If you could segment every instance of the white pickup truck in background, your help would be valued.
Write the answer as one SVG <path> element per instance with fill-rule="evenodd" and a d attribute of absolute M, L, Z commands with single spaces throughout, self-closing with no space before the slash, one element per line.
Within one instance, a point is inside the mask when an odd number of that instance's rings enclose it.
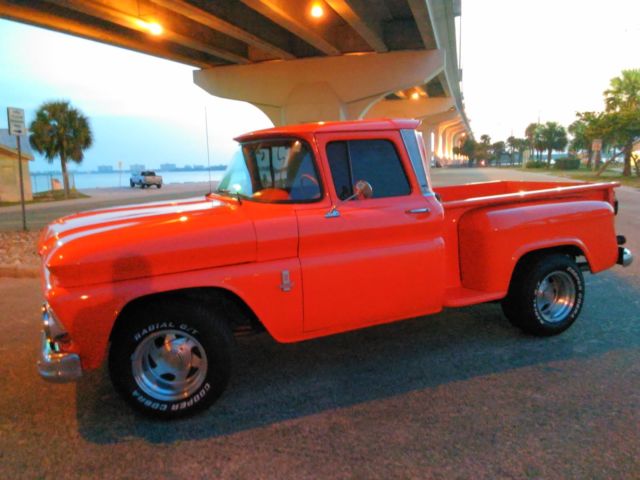
<path fill-rule="evenodd" d="M 137 185 L 144 189 L 145 188 L 155 185 L 158 189 L 162 187 L 162 176 L 156 175 L 155 171 L 143 171 L 138 174 L 133 174 L 130 179 L 130 187 L 133 188 Z"/>

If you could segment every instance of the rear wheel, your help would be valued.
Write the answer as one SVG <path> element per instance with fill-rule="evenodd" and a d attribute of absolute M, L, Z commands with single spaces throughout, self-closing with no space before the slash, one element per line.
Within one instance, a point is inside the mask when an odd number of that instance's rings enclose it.
<path fill-rule="evenodd" d="M 118 392 L 137 410 L 146 415 L 168 419 L 186 416 L 207 408 L 223 393 L 230 375 L 232 337 L 226 319 L 182 299 L 176 299 L 137 307 L 127 312 L 113 336 L 109 356 L 109 367 L 111 379 Z"/>
<path fill-rule="evenodd" d="M 130 180 L 130 187 L 133 188 L 135 187 L 135 183 L 134 182 Z"/>
<path fill-rule="evenodd" d="M 582 308 L 584 297 L 584 281 L 581 271 L 570 257 L 560 254 L 547 254 L 533 257 L 519 264 L 513 276 L 507 297 L 502 302 L 503 311 L 512 324 L 529 333 L 540 336 L 549 336 L 563 332 L 575 322 Z"/>

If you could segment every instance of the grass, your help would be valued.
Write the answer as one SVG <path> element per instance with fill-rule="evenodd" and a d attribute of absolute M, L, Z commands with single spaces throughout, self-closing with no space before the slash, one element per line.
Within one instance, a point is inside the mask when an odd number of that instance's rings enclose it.
<path fill-rule="evenodd" d="M 72 189 L 68 198 L 65 198 L 63 190 L 58 190 L 39 192 L 33 195 L 33 200 L 26 201 L 25 204 L 34 204 L 46 202 L 58 201 L 70 199 L 89 198 L 89 196 L 74 189 Z M 20 202 L 12 202 L 0 201 L 0 207 L 20 205 Z"/>
<path fill-rule="evenodd" d="M 625 178 L 621 173 L 613 171 L 605 171 L 598 177 L 595 172 L 593 172 L 586 170 L 564 170 L 566 171 L 558 170 L 551 170 L 550 172 L 557 175 L 583 181 L 595 182 L 608 181 L 617 181 L 623 185 L 636 188 L 640 188 L 640 177 L 633 175 Z"/>
<path fill-rule="evenodd" d="M 522 171 L 534 173 L 544 173 L 577 180 L 592 182 L 615 181 L 624 185 L 640 189 L 640 177 L 635 175 L 635 170 L 632 169 L 632 175 L 628 177 L 623 177 L 620 171 L 612 170 L 606 170 L 599 176 L 593 171 L 583 167 L 578 170 L 563 170 L 552 168 L 528 168 L 520 166 L 513 166 Z"/>

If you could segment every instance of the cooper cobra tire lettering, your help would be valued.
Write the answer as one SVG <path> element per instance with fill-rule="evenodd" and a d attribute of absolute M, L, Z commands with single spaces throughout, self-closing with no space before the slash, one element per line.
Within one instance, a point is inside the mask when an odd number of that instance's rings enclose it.
<path fill-rule="evenodd" d="M 167 419 L 187 416 L 207 408 L 218 399 L 226 387 L 230 374 L 233 339 L 229 326 L 230 321 L 208 303 L 208 309 L 191 299 L 168 297 L 147 303 L 140 303 L 126 310 L 125 317 L 119 320 L 118 328 L 114 331 L 109 354 L 109 370 L 113 384 L 122 396 L 138 411 L 146 415 Z M 164 343 L 160 343 L 160 339 L 169 346 L 178 345 L 175 350 L 177 356 L 181 345 L 188 345 L 192 356 L 200 360 L 195 367 L 184 367 L 192 363 L 179 364 L 173 363 L 171 353 L 162 358 L 163 352 L 155 353 Z M 188 369 L 186 382 L 181 383 L 157 369 L 156 357 L 167 363 L 162 369 Z M 176 375 L 183 371 L 176 370 Z"/>

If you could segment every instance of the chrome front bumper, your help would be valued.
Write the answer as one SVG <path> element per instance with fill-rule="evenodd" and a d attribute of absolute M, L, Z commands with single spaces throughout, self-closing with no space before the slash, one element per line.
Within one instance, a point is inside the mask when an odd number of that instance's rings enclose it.
<path fill-rule="evenodd" d="M 62 338 L 67 334 L 56 319 L 46 303 L 42 308 L 43 330 L 41 336 L 41 347 L 40 356 L 37 362 L 37 366 L 40 376 L 46 380 L 53 382 L 60 383 L 73 381 L 79 379 L 82 375 L 82 371 L 80 359 L 78 354 L 61 351 L 58 339 Z"/>
<path fill-rule="evenodd" d="M 629 249 L 622 247 L 618 247 L 618 255 L 617 264 L 619 264 L 623 266 L 623 267 L 627 267 L 631 265 L 633 261 L 633 255 Z"/>

